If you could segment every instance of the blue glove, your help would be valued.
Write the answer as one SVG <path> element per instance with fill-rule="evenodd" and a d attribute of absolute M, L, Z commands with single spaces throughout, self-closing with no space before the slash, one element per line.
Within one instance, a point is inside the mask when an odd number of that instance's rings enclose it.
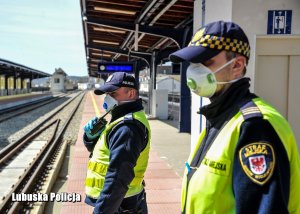
<path fill-rule="evenodd" d="M 102 132 L 103 131 L 105 126 L 102 128 L 97 132 L 93 134 L 92 134 L 91 130 L 92 130 L 99 119 L 98 117 L 95 117 L 89 121 L 84 127 L 84 129 L 83 127 L 85 133 L 89 140 L 93 140 L 99 137 Z"/>

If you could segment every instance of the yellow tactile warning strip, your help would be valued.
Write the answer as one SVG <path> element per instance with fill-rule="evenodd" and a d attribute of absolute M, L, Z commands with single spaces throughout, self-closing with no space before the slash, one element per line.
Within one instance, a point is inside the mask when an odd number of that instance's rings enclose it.
<path fill-rule="evenodd" d="M 94 97 L 94 93 L 91 91 L 90 90 L 90 94 L 92 101 L 94 109 L 95 109 L 96 115 L 97 116 L 99 117 L 100 115 L 100 113 L 97 105 Z"/>
<path fill-rule="evenodd" d="M 145 186 L 149 214 L 169 214 L 180 213 L 180 198 L 181 180 L 179 176 L 175 174 L 174 170 L 169 167 L 165 161 L 161 159 L 155 151 L 151 148 L 149 163 L 145 176 L 146 188 Z M 78 214 L 92 213 L 93 208 L 84 203 L 84 181 L 86 173 L 89 154 L 82 143 L 82 138 L 83 130 L 80 129 L 75 147 L 73 156 L 69 158 L 72 164 L 71 169 L 67 183 L 67 192 L 73 192 L 80 193 L 82 198 L 82 202 L 72 203 L 64 203 L 60 213 L 67 214 L 68 213 Z M 87 95 L 83 111 L 82 120 L 80 126 L 83 127 L 88 121 L 90 119 L 95 116 L 95 110 L 93 102 L 95 102 L 99 108 L 100 113 L 104 112 L 102 108 L 103 96 L 95 96 L 96 100 L 92 101 L 93 94 L 89 94 Z"/>

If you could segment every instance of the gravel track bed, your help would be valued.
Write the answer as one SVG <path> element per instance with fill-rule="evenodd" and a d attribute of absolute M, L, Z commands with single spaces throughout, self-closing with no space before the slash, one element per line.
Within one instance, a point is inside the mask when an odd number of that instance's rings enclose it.
<path fill-rule="evenodd" d="M 63 141 L 67 140 L 73 144 L 75 144 L 76 143 L 79 130 L 80 129 L 84 128 L 82 127 L 80 127 L 84 105 L 86 99 L 86 95 L 85 95 L 75 114 L 69 124 L 68 127 L 65 132 L 63 137 Z"/>
<path fill-rule="evenodd" d="M 72 118 L 63 136 L 63 141 L 73 142 L 74 143 L 76 142 L 78 133 L 80 126 L 85 97 L 84 97 L 75 114 Z M 71 103 L 64 109 L 62 110 L 50 120 L 53 121 L 60 118 L 60 122 L 58 127 L 58 131 L 62 128 L 65 122 L 68 118 L 70 114 L 75 107 L 78 103 L 81 98 L 81 96 L 79 96 Z M 49 139 L 49 135 L 53 133 L 54 132 L 55 124 L 49 128 L 47 132 L 40 133 L 42 134 L 37 137 L 37 140 L 45 140 Z"/>
<path fill-rule="evenodd" d="M 79 93 L 74 93 L 67 96 L 47 105 L 24 114 L 0 123 L 0 150 L 9 144 L 14 142 L 23 136 L 30 130 L 34 127 L 38 125 L 48 115 L 65 102 L 77 95 Z M 77 135 L 79 128 L 83 107 L 83 101 L 70 123 L 69 126 L 64 135 L 64 140 L 76 141 Z M 50 121 L 56 120 L 57 118 L 61 118 L 59 129 L 63 126 L 64 122 L 80 99 L 81 95 L 72 102 L 62 110 L 56 115 L 52 117 Z M 40 135 L 36 140 L 47 140 L 54 131 L 55 124 L 49 129 Z"/>

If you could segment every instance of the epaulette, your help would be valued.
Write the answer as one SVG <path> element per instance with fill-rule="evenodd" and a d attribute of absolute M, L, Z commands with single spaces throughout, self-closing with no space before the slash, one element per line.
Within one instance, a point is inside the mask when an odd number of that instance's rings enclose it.
<path fill-rule="evenodd" d="M 251 100 L 250 101 L 243 105 L 240 109 L 241 112 L 245 120 L 250 118 L 259 117 L 263 117 L 263 116 L 260 110 L 255 103 Z"/>
<path fill-rule="evenodd" d="M 126 121 L 131 120 L 131 121 L 134 120 L 133 113 L 131 113 L 133 112 L 129 113 L 124 116 L 124 120 Z"/>

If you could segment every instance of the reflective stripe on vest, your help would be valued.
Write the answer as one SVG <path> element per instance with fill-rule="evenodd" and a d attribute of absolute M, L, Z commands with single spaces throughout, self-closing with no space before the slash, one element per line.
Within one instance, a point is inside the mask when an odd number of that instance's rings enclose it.
<path fill-rule="evenodd" d="M 108 166 L 101 163 L 93 162 L 89 162 L 88 165 L 88 170 L 91 170 L 98 173 L 99 174 L 106 174 L 106 173 Z"/>
<path fill-rule="evenodd" d="M 182 190 L 181 203 L 182 211 L 185 207 L 185 214 L 211 213 L 218 213 L 235 214 L 235 200 L 232 188 L 232 178 L 234 154 L 240 133 L 240 127 L 245 119 L 239 111 L 223 128 L 216 137 L 210 148 L 207 152 L 204 159 L 191 178 L 187 188 L 187 168 L 184 172 Z M 290 193 L 288 207 L 290 213 L 300 213 L 300 204 L 298 200 L 300 197 L 300 161 L 296 142 L 289 125 L 285 119 L 271 106 L 258 97 L 252 100 L 260 111 L 264 119 L 269 121 L 280 138 L 286 150 L 290 163 L 291 174 L 290 183 Z M 205 129 L 200 135 L 198 142 L 192 150 L 187 163 L 191 163 L 205 135 Z M 249 112 L 257 113 L 256 108 L 244 111 L 244 116 L 247 116 Z"/>
<path fill-rule="evenodd" d="M 101 163 L 93 162 L 89 162 L 88 165 L 88 170 L 90 170 L 96 173 L 101 174 L 105 176 L 105 175 L 107 171 L 108 165 L 105 165 Z M 104 179 L 90 178 L 86 178 L 86 183 L 85 181 L 86 186 L 91 187 L 95 186 L 96 187 L 103 189 Z M 139 172 L 135 172 L 135 176 L 130 185 L 136 186 L 137 185 L 141 185 L 143 180 L 143 175 L 144 173 Z"/>
<path fill-rule="evenodd" d="M 106 125 L 105 130 L 101 134 L 99 139 L 93 151 L 93 155 L 89 161 L 88 166 L 87 176 L 85 184 L 86 186 L 86 195 L 93 198 L 97 199 L 102 191 L 109 162 L 109 158 L 110 152 L 107 146 L 106 140 L 109 133 L 112 129 L 115 126 L 119 123 L 124 120 L 126 116 L 118 119 L 110 124 Z M 146 148 L 142 151 L 140 155 L 134 168 L 134 172 L 135 176 L 131 183 L 129 184 L 129 188 L 127 192 L 125 198 L 136 194 L 140 192 L 143 188 L 142 183 L 144 175 L 148 162 L 150 146 L 150 136 L 151 136 L 149 124 L 143 111 L 139 111 L 132 114 L 134 119 L 139 121 L 144 124 L 148 131 L 148 140 Z"/>
<path fill-rule="evenodd" d="M 85 183 L 86 186 L 89 187 L 94 187 L 98 188 L 103 189 L 104 181 L 104 179 L 88 178 L 86 178 Z M 143 180 L 143 178 L 139 178 L 135 177 L 130 184 L 130 185 L 135 186 L 141 185 Z"/>

